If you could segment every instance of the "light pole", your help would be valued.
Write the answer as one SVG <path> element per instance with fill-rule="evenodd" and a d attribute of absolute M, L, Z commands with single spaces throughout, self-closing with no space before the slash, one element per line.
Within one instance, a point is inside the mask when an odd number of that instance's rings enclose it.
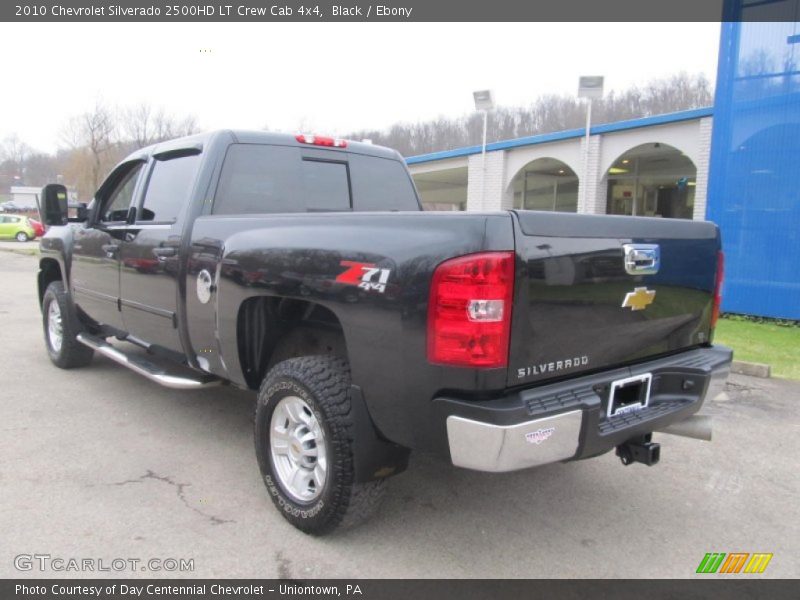
<path fill-rule="evenodd" d="M 580 76 L 579 83 L 578 97 L 587 99 L 587 114 L 586 119 L 583 173 L 582 181 L 580 186 L 581 190 L 581 201 L 577 211 L 580 213 L 586 212 L 588 200 L 589 164 L 590 148 L 589 150 L 590 138 L 592 103 L 592 99 L 601 99 L 603 95 L 604 76 Z"/>
<path fill-rule="evenodd" d="M 481 194 L 481 210 L 484 210 L 485 196 L 486 162 L 486 146 L 487 138 L 488 112 L 493 109 L 495 105 L 492 90 L 481 90 L 473 92 L 473 97 L 476 110 L 483 112 L 482 154 L 482 171 Z"/>

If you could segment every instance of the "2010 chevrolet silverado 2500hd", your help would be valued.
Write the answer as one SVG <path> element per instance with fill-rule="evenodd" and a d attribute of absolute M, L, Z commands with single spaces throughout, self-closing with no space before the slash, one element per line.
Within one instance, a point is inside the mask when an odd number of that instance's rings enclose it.
<path fill-rule="evenodd" d="M 258 392 L 254 440 L 259 466 L 270 495 L 282 514 L 302 531 L 320 534 L 361 518 L 377 502 L 387 478 L 406 469 L 410 449 L 438 452 L 457 466 L 486 471 L 505 471 L 595 456 L 615 448 L 624 462 L 657 463 L 659 446 L 649 439 L 653 431 L 699 428 L 693 415 L 726 378 L 732 351 L 712 344 L 723 267 L 718 228 L 710 222 L 518 211 L 479 214 L 422 212 L 412 180 L 400 155 L 383 147 L 319 137 L 223 131 L 161 143 L 132 154 L 112 171 L 85 212 L 68 222 L 63 189 L 54 184 L 43 189 L 44 213 L 51 230 L 42 238 L 38 282 L 47 348 L 53 362 L 62 369 L 87 365 L 96 351 L 167 387 L 192 389 L 226 382 Z"/>

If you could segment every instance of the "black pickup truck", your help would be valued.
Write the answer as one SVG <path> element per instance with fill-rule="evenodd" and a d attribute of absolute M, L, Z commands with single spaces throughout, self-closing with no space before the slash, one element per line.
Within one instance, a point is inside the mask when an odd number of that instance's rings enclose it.
<path fill-rule="evenodd" d="M 55 366 L 70 368 L 88 365 L 95 351 L 167 387 L 189 390 L 227 383 L 256 392 L 255 453 L 270 496 L 285 518 L 304 532 L 321 534 L 363 518 L 381 497 L 387 478 L 406 469 L 411 449 L 438 453 L 459 467 L 496 472 L 593 457 L 615 449 L 624 464 L 658 462 L 660 446 L 650 438 L 655 430 L 702 438 L 711 436 L 707 421 L 694 413 L 725 383 L 732 351 L 711 344 L 719 307 L 722 265 L 718 227 L 710 222 L 516 211 L 489 213 L 424 213 L 405 163 L 397 152 L 372 145 L 316 136 L 222 131 L 165 142 L 136 152 L 117 165 L 78 217 L 67 218 L 64 187 L 49 184 L 42 192 L 44 219 L 51 227 L 41 241 L 38 287 L 48 352 Z"/>

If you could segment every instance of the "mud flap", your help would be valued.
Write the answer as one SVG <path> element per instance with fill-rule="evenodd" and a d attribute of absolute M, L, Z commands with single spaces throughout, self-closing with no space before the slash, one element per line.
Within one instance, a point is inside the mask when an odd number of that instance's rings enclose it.
<path fill-rule="evenodd" d="M 408 465 L 410 450 L 381 438 L 370 416 L 360 387 L 351 384 L 351 407 L 355 426 L 354 447 L 355 477 L 358 484 L 392 476 L 403 472 Z"/>

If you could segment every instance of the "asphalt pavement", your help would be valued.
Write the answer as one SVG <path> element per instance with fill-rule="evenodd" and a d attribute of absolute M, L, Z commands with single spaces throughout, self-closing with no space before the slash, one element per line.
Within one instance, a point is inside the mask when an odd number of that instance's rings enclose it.
<path fill-rule="evenodd" d="M 762 577 L 800 577 L 800 522 L 797 441 L 800 437 L 800 382 L 732 376 L 725 394 L 703 409 L 716 419 L 713 443 L 660 434 L 661 464 L 623 467 L 613 453 L 594 459 L 507 474 L 484 474 L 455 468 L 431 456 L 414 454 L 408 471 L 392 480 L 385 503 L 373 519 L 355 529 L 321 539 L 298 533 L 274 509 L 259 476 L 252 441 L 252 394 L 229 387 L 185 393 L 162 388 L 99 356 L 86 368 L 66 372 L 50 364 L 44 346 L 35 285 L 36 257 L 0 251 L 0 458 L 0 577 L 323 577 L 327 578 L 714 577 L 694 573 L 707 552 L 766 552 L 774 555 Z M 95 569 L 119 559 L 141 559 L 133 571 L 41 571 L 40 563 L 57 559 L 94 560 Z M 141 569 L 149 559 L 194 561 L 192 572 Z M 37 553 L 51 559 L 24 559 Z"/>

